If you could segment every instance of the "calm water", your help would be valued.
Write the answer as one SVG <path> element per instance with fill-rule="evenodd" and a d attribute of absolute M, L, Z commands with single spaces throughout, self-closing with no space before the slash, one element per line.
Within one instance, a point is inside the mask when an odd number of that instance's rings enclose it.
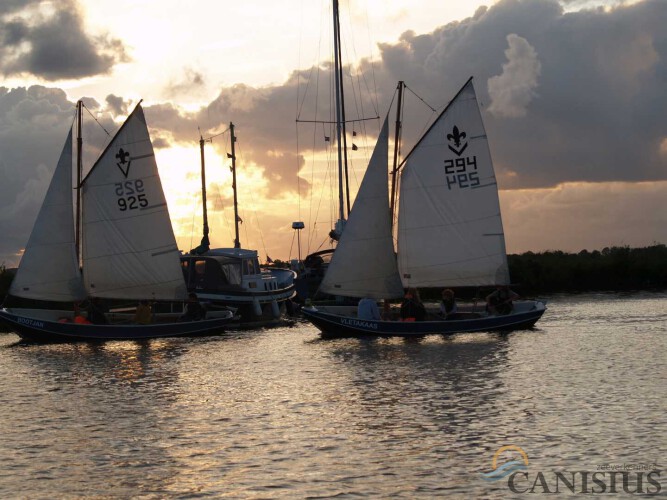
<path fill-rule="evenodd" d="M 316 330 L 305 322 L 289 328 L 231 333 L 223 337 L 93 345 L 21 345 L 13 334 L 0 334 L 0 497 L 54 498 L 97 497 L 185 498 L 208 497 L 257 498 L 353 496 L 423 498 L 448 495 L 458 497 L 508 497 L 507 480 L 485 482 L 480 474 L 491 471 L 493 454 L 503 445 L 521 446 L 530 460 L 529 471 L 584 470 L 593 472 L 603 465 L 656 464 L 662 468 L 667 454 L 667 293 L 624 295 L 610 294 L 550 297 L 550 308 L 534 331 L 508 334 L 465 334 L 449 338 L 430 336 L 420 340 L 320 340 Z"/>

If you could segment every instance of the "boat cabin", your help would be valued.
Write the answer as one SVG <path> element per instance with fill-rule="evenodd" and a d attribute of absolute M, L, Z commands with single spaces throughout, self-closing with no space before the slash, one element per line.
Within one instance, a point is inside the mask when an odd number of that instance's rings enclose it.
<path fill-rule="evenodd" d="M 270 291 L 278 289 L 278 280 L 269 273 L 264 271 L 260 268 L 257 251 L 231 248 L 210 250 L 202 255 L 185 255 L 181 257 L 181 265 L 188 291 L 210 293 L 225 291 L 243 290 L 254 291 Z"/>

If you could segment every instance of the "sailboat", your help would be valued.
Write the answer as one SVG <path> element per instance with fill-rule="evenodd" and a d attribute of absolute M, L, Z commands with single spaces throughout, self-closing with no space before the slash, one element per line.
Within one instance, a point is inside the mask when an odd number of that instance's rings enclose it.
<path fill-rule="evenodd" d="M 396 255 L 394 251 L 388 184 L 388 119 L 384 124 L 346 226 L 320 287 L 323 292 L 349 297 L 380 299 L 402 298 L 404 288 L 421 287 L 509 286 L 510 280 L 496 181 L 488 142 L 471 76 L 405 159 L 401 173 Z M 408 322 L 361 319 L 357 315 L 357 308 L 352 306 L 323 306 L 302 308 L 302 313 L 326 335 L 394 335 L 405 336 L 530 328 L 538 321 L 547 307 L 542 301 L 516 301 L 509 315 L 491 314 L 485 310 L 461 312 L 451 319 L 441 319 L 429 314 L 425 321 Z"/>
<path fill-rule="evenodd" d="M 75 223 L 72 192 L 72 128 L 69 133 L 15 277 L 9 291 L 10 296 L 41 301 L 77 303 L 85 299 L 94 300 L 102 299 L 166 301 L 182 303 L 188 295 L 179 260 L 180 254 L 176 244 L 148 130 L 141 103 L 136 106 L 84 179 L 80 181 L 81 119 L 81 101 L 78 105 L 77 206 Z M 37 341 L 135 339 L 218 333 L 232 318 L 231 312 L 215 319 L 151 324 L 78 324 L 76 312 L 67 310 L 2 308 L 0 316 L 21 338 Z M 82 267 L 77 252 L 81 240 Z"/>
<path fill-rule="evenodd" d="M 287 304 L 295 294 L 294 280 L 296 273 L 288 269 L 264 269 L 260 267 L 257 250 L 241 249 L 239 233 L 239 223 L 236 174 L 236 160 L 234 124 L 230 123 L 229 129 L 231 140 L 231 158 L 232 183 L 234 195 L 234 217 L 235 237 L 233 247 L 212 249 L 210 247 L 207 207 L 204 145 L 213 138 L 200 138 L 200 143 L 203 219 L 203 236 L 200 245 L 181 258 L 181 263 L 189 292 L 194 292 L 213 307 L 233 308 L 240 317 L 241 322 L 245 324 L 269 324 L 279 320 L 282 314 L 283 304 Z"/>

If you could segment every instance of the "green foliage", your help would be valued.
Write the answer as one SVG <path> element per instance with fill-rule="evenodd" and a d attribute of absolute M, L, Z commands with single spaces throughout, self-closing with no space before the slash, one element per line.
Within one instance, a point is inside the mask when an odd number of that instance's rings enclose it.
<path fill-rule="evenodd" d="M 577 254 L 572 254 L 556 251 L 537 253 L 528 252 L 520 255 L 512 255 L 508 256 L 511 277 L 513 282 L 521 285 L 522 291 L 530 291 L 534 293 L 601 290 L 630 290 L 663 288 L 667 287 L 667 246 L 659 243 L 645 248 L 613 247 L 591 252 L 583 250 Z"/>

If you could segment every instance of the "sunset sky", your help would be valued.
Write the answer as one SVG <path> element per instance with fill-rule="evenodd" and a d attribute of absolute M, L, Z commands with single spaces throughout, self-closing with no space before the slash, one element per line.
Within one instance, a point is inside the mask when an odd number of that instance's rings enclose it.
<path fill-rule="evenodd" d="M 7 0 L 0 5 L 0 265 L 17 266 L 72 121 L 76 99 L 83 98 L 90 113 L 112 135 L 141 97 L 151 133 L 179 247 L 185 252 L 199 243 L 201 230 L 198 130 L 206 136 L 220 134 L 206 147 L 208 203 L 213 248 L 233 245 L 231 176 L 228 166 L 229 137 L 225 132 L 231 120 L 236 127 L 242 246 L 282 260 L 298 256 L 291 221 L 303 220 L 302 254 L 331 246 L 326 236 L 336 215 L 332 155 L 329 127 L 295 120 L 330 120 L 331 0 L 248 0 L 244 2 L 155 0 Z M 593 249 L 616 245 L 645 246 L 667 240 L 667 1 L 501 0 L 496 2 L 425 0 L 340 0 L 348 119 L 363 119 L 354 126 L 358 152 L 352 152 L 351 190 L 357 190 L 383 117 L 387 114 L 398 80 L 407 82 L 403 154 L 435 116 L 418 97 L 439 111 L 469 77 L 473 76 L 495 163 L 508 252 Z M 84 116 L 85 163 L 88 168 L 109 137 L 87 112 Z"/>

